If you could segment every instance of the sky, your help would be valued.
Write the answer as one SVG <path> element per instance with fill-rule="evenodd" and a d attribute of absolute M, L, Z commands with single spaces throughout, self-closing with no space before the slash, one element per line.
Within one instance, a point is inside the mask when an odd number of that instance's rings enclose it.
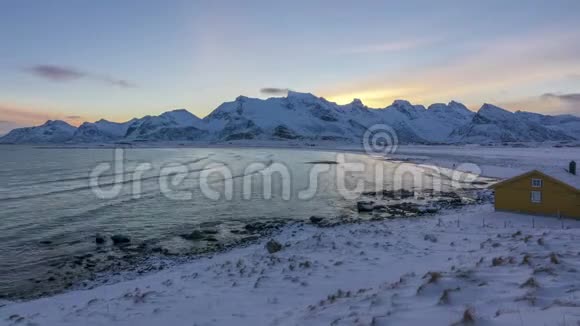
<path fill-rule="evenodd" d="M 0 4 L 0 134 L 15 127 L 39 124 L 48 119 L 62 119 L 74 124 L 101 119 L 121 121 L 183 107 L 202 118 L 219 105 L 240 95 L 264 98 L 283 95 L 285 89 L 312 93 L 338 103 L 347 103 L 357 97 L 370 107 L 386 107 L 396 99 L 406 99 L 417 105 L 458 100 L 475 111 L 484 103 L 492 103 L 510 110 L 524 110 L 549 114 L 580 113 L 580 0 L 445 1 L 340 1 L 260 1 L 64 0 L 47 1 L 27 0 L 2 0 Z"/>

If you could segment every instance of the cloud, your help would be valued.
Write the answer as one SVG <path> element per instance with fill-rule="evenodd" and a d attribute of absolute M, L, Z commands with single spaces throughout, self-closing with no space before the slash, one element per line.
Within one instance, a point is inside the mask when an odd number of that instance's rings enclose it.
<path fill-rule="evenodd" d="M 541 96 L 541 98 L 550 100 L 552 99 L 556 99 L 565 102 L 580 105 L 580 93 L 562 94 L 546 93 Z"/>
<path fill-rule="evenodd" d="M 132 88 L 137 87 L 135 83 L 122 79 L 114 78 L 109 76 L 86 72 L 74 68 L 62 66 L 41 64 L 26 68 L 26 71 L 33 75 L 50 81 L 59 82 L 68 82 L 82 79 L 86 79 L 122 88 Z"/>
<path fill-rule="evenodd" d="M 78 119 L 82 119 L 82 117 L 78 115 L 68 115 L 70 116 L 65 116 L 65 119 L 72 119 L 76 120 Z"/>
<path fill-rule="evenodd" d="M 86 74 L 81 72 L 70 68 L 58 66 L 46 65 L 36 65 L 28 69 L 31 73 L 43 78 L 55 81 L 68 81 L 83 78 Z"/>
<path fill-rule="evenodd" d="M 287 95 L 290 90 L 287 88 L 263 88 L 259 90 L 261 91 L 260 92 L 265 95 L 280 95 L 284 96 Z"/>
<path fill-rule="evenodd" d="M 528 111 L 533 111 L 548 114 L 571 114 L 580 115 L 580 93 L 558 94 L 560 93 L 546 93 L 539 96 L 531 97 L 509 102 L 499 103 L 502 106 L 507 108 Z"/>

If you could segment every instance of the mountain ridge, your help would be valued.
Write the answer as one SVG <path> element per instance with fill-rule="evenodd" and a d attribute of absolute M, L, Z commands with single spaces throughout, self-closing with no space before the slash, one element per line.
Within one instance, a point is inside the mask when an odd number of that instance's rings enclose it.
<path fill-rule="evenodd" d="M 86 122 L 76 128 L 61 120 L 50 120 L 39 126 L 14 129 L 0 139 L 0 143 L 92 143 L 166 141 L 208 141 L 215 142 L 245 139 L 268 140 L 328 140 L 350 142 L 360 141 L 368 128 L 377 124 L 385 124 L 394 129 L 401 143 L 444 144 L 473 143 L 567 141 L 580 139 L 580 117 L 567 115 L 553 116 L 522 111 L 512 112 L 486 102 L 476 113 L 459 102 L 435 103 L 428 106 L 415 105 L 406 100 L 398 99 L 385 108 L 368 108 L 360 99 L 341 105 L 311 94 L 290 91 L 286 97 L 273 97 L 262 99 L 239 96 L 233 101 L 223 103 L 202 119 L 185 109 L 175 109 L 156 116 L 150 115 L 120 123 L 100 119 L 95 122 Z"/>

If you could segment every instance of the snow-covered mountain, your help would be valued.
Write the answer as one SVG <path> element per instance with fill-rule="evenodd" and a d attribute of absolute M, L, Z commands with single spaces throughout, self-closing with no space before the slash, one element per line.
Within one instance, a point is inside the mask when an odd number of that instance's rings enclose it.
<path fill-rule="evenodd" d="M 172 111 L 166 112 L 158 116 L 147 116 L 132 122 L 128 127 L 125 134 L 124 139 L 132 141 L 161 141 L 184 140 L 198 140 L 208 132 L 200 128 L 203 121 L 185 109 L 180 109 Z"/>
<path fill-rule="evenodd" d="M 430 105 L 420 121 L 417 124 L 416 128 L 422 133 L 423 137 L 431 137 L 432 141 L 446 142 L 453 131 L 471 121 L 474 117 L 475 113 L 462 104 L 454 101 L 447 104 L 438 103 Z"/>
<path fill-rule="evenodd" d="M 519 114 L 511 112 L 490 104 L 484 104 L 474 117 L 471 122 L 456 129 L 450 136 L 450 141 L 466 143 L 486 143 L 509 142 L 527 142 L 531 141 L 536 142 L 548 141 L 569 140 L 575 139 L 573 137 L 562 131 L 549 128 L 538 122 L 533 119 L 528 119 Z"/>
<path fill-rule="evenodd" d="M 148 116 L 123 123 L 118 123 L 102 120 L 92 123 L 84 123 L 78 129 L 60 121 L 50 121 L 39 127 L 16 129 L 0 139 L 0 143 L 65 143 L 98 142 L 191 141 L 228 141 L 244 139 L 249 140 L 306 140 L 310 141 L 329 140 L 348 142 L 360 142 L 366 130 L 375 124 L 385 124 L 396 130 L 400 143 L 475 143 L 563 141 L 580 138 L 580 118 L 572 116 L 550 116 L 519 111 L 514 113 L 489 104 L 484 104 L 476 114 L 462 104 L 454 101 L 447 104 L 437 103 L 426 108 L 421 105 L 414 105 L 404 100 L 397 100 L 390 106 L 378 109 L 368 108 L 357 98 L 347 105 L 340 105 L 308 93 L 289 92 L 286 97 L 260 99 L 241 96 L 230 102 L 223 103 L 203 120 L 183 109 L 166 112 L 158 116 Z"/>
<path fill-rule="evenodd" d="M 63 121 L 57 120 L 48 120 L 47 122 L 39 126 L 14 129 L 0 139 L 0 143 L 60 143 L 65 142 L 71 139 L 76 130 L 76 128 Z"/>
<path fill-rule="evenodd" d="M 102 119 L 94 123 L 86 122 L 79 126 L 70 141 L 75 142 L 104 142 L 118 140 L 124 138 L 130 125 L 138 119 L 133 119 L 127 122 L 121 123 L 112 122 Z"/>
<path fill-rule="evenodd" d="M 222 104 L 204 120 L 208 130 L 219 140 L 252 139 L 296 139 L 359 141 L 369 127 L 376 124 L 387 124 L 397 132 L 399 140 L 404 143 L 420 143 L 443 142 L 455 128 L 469 122 L 474 114 L 461 104 L 454 102 L 435 105 L 427 109 L 420 105 L 413 105 L 407 101 L 397 100 L 390 106 L 383 109 L 370 109 L 357 99 L 347 105 L 340 105 L 310 94 L 291 92 L 285 98 L 270 98 L 265 100 L 239 97 L 234 101 Z"/>
<path fill-rule="evenodd" d="M 542 125 L 548 128 L 553 130 L 562 132 L 574 138 L 580 138 L 580 118 L 572 115 L 564 115 L 554 116 L 544 115 L 528 112 L 518 111 L 514 114 L 522 119 Z"/>
<path fill-rule="evenodd" d="M 410 142 L 433 143 L 443 143 L 447 142 L 451 133 L 456 129 L 470 122 L 475 113 L 466 108 L 464 105 L 453 101 L 448 104 L 439 103 L 430 105 L 427 109 L 420 105 L 413 105 L 407 101 L 397 100 L 390 106 L 382 110 L 377 110 L 382 120 L 387 124 L 391 125 L 399 133 L 399 138 L 405 138 Z"/>
<path fill-rule="evenodd" d="M 234 102 L 225 102 L 203 120 L 207 128 L 219 140 L 254 139 L 299 139 L 338 140 L 350 140 L 363 134 L 366 125 L 370 125 L 376 116 L 359 101 L 343 106 L 328 101 L 310 94 L 290 92 L 286 98 L 271 98 L 264 100 L 240 96 Z"/>

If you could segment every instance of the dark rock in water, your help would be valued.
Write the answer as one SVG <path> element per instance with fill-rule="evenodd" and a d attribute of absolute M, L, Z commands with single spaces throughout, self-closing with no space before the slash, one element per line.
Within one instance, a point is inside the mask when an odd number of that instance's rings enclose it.
<path fill-rule="evenodd" d="M 98 234 L 95 236 L 95 240 L 96 244 L 104 244 L 106 241 L 105 237 L 100 234 Z"/>
<path fill-rule="evenodd" d="M 452 198 L 450 199 L 444 199 L 440 200 L 436 203 L 442 207 L 447 208 L 453 208 L 463 206 L 463 200 L 462 202 L 461 198 Z"/>
<path fill-rule="evenodd" d="M 384 191 L 382 192 L 368 191 L 366 192 L 362 192 L 361 194 L 362 196 L 373 197 L 377 197 L 381 195 Z"/>
<path fill-rule="evenodd" d="M 310 222 L 314 224 L 318 224 L 322 222 L 324 219 L 324 217 L 316 216 L 311 216 L 310 218 Z"/>
<path fill-rule="evenodd" d="M 372 201 L 359 201 L 357 204 L 357 208 L 359 212 L 371 212 L 376 215 L 372 219 L 379 220 L 385 218 L 410 217 L 421 216 L 421 215 L 437 213 L 441 209 L 440 205 L 441 201 L 427 205 L 421 205 L 414 202 L 401 202 L 387 205 L 385 204 L 376 204 Z M 445 204 L 451 199 L 445 199 Z M 455 201 L 455 198 L 450 200 Z"/>
<path fill-rule="evenodd" d="M 251 232 L 258 232 L 263 230 L 266 228 L 266 224 L 261 222 L 257 222 L 249 224 L 248 224 L 244 226 L 245 229 Z"/>
<path fill-rule="evenodd" d="M 118 235 L 115 235 L 111 236 L 111 239 L 115 245 L 126 244 L 130 243 L 131 241 L 129 237 L 124 235 L 116 234 Z"/>
<path fill-rule="evenodd" d="M 401 190 L 394 190 L 396 191 L 390 190 L 375 191 L 363 192 L 362 194 L 363 196 L 374 197 L 385 199 L 401 199 L 410 198 L 415 196 L 415 192 L 414 191 L 410 191 L 403 189 L 399 189 Z"/>
<path fill-rule="evenodd" d="M 218 239 L 214 237 L 210 236 L 210 237 L 205 238 L 206 241 L 211 242 L 218 242 Z"/>
<path fill-rule="evenodd" d="M 203 232 L 198 230 L 194 230 L 194 231 L 188 234 L 182 234 L 181 237 L 187 240 L 191 240 L 193 241 L 197 240 L 201 240 L 205 238 L 205 236 Z"/>
<path fill-rule="evenodd" d="M 52 241 L 48 240 L 47 240 L 40 241 L 40 244 L 43 245 L 51 245 L 52 243 Z"/>
<path fill-rule="evenodd" d="M 275 221 L 260 222 L 256 222 L 244 225 L 245 230 L 246 230 L 252 233 L 259 233 L 264 234 L 271 230 L 276 229 L 282 226 L 286 222 L 277 220 L 279 221 L 273 220 Z"/>
<path fill-rule="evenodd" d="M 423 212 L 422 211 L 418 205 L 414 203 L 404 202 L 405 203 L 401 203 L 390 205 L 388 207 L 389 211 L 400 212 L 411 213 L 416 214 L 420 214 Z"/>
<path fill-rule="evenodd" d="M 386 212 L 388 212 L 388 209 L 386 205 L 374 205 L 373 207 L 373 211 Z"/>
<path fill-rule="evenodd" d="M 403 189 L 399 190 L 401 191 L 395 192 L 395 194 L 400 196 L 400 198 L 410 198 L 415 196 L 415 192 L 414 191 L 410 191 Z"/>
<path fill-rule="evenodd" d="M 281 250 L 283 246 L 278 242 L 274 240 L 271 240 L 266 243 L 266 247 L 267 251 L 271 254 L 275 253 Z"/>
<path fill-rule="evenodd" d="M 374 208 L 373 209 L 374 202 L 370 201 L 360 201 L 358 202 L 357 203 L 357 208 L 358 212 L 372 212 Z"/>
<path fill-rule="evenodd" d="M 335 161 L 321 160 L 323 161 L 314 161 L 306 162 L 306 164 L 323 164 L 332 165 L 336 165 L 339 163 Z"/>

